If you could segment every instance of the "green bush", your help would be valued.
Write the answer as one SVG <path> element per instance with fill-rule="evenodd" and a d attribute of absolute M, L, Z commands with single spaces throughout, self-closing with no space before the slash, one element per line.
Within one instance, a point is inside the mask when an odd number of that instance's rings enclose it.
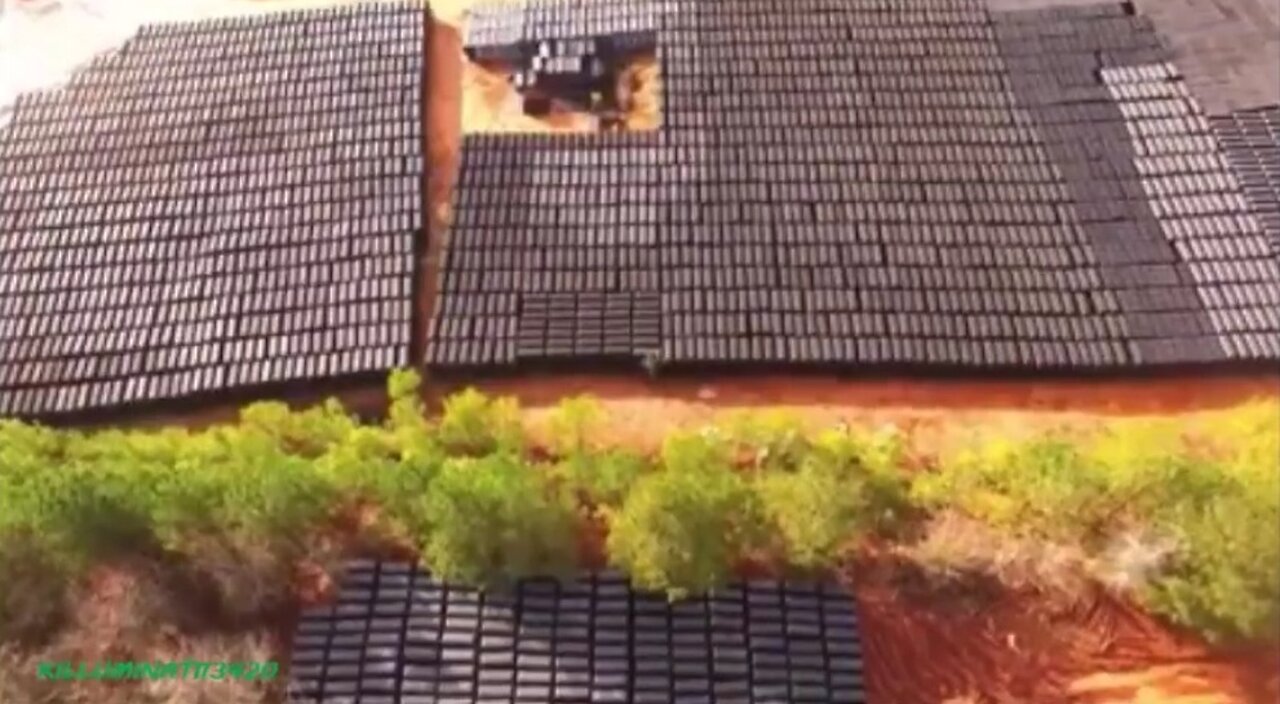
<path fill-rule="evenodd" d="M 301 411 L 293 411 L 286 404 L 277 402 L 260 402 L 252 404 L 243 409 L 237 430 L 262 436 L 271 440 L 285 453 L 307 457 L 314 457 L 321 454 L 334 444 L 341 441 L 358 426 L 357 422 L 336 399 L 329 399 L 319 406 Z"/>
<path fill-rule="evenodd" d="M 48 442 L 53 431 L 7 423 L 0 440 L 5 446 L 6 464 L 0 474 L 0 536 L 20 533 L 36 543 L 49 562 L 68 570 L 78 569 L 93 558 L 116 555 L 120 552 L 151 548 L 145 542 L 148 535 L 148 518 L 154 503 L 145 472 L 133 467 L 126 453 L 116 450 L 100 452 L 122 436 L 111 433 L 90 436 L 66 431 L 58 443 Z"/>
<path fill-rule="evenodd" d="M 387 384 L 388 400 L 387 426 L 393 430 L 402 429 L 426 433 L 428 429 L 425 407 L 419 396 L 421 377 L 414 369 L 397 369 L 390 373 Z"/>
<path fill-rule="evenodd" d="M 1214 638 L 1275 637 L 1280 626 L 1280 454 L 1280 404 L 1242 407 L 1214 430 L 1215 438 L 1230 440 L 1209 452 L 1199 452 L 1188 444 L 1175 426 L 1165 422 L 1124 422 L 1091 438 L 1068 440 L 1050 437 L 1019 443 L 997 441 L 945 461 L 939 471 L 917 477 L 912 488 L 912 497 L 925 509 L 955 508 L 1013 534 L 1081 545 L 1095 551 L 1123 532 L 1139 529 L 1173 539 L 1177 548 L 1168 569 L 1157 573 L 1140 593 L 1148 607 Z"/>
<path fill-rule="evenodd" d="M 912 486 L 913 497 L 922 505 L 930 509 L 953 507 L 992 525 L 1025 535 L 1056 540 L 1078 540 L 1084 537 L 1087 525 L 1098 521 L 1108 512 L 1106 476 L 1073 445 L 1057 438 L 1049 437 L 1023 443 L 1013 443 L 1001 440 L 990 442 L 976 449 L 967 449 L 956 457 L 945 459 L 938 472 L 921 475 Z"/>
<path fill-rule="evenodd" d="M 570 491 L 585 499 L 590 505 L 609 508 L 617 508 L 629 493 L 636 481 L 651 469 L 649 460 L 639 454 L 622 449 L 611 449 L 606 451 L 575 454 L 557 465 L 556 474 Z"/>
<path fill-rule="evenodd" d="M 506 583 L 523 576 L 566 572 L 575 558 L 576 534 L 575 514 L 569 504 L 550 491 L 539 470 L 511 454 L 495 454 L 480 458 L 454 458 L 446 461 L 423 501 L 430 528 L 424 540 L 423 559 L 439 577 L 473 584 Z"/>
<path fill-rule="evenodd" d="M 732 469 L 725 443 L 707 435 L 675 434 L 664 443 L 661 470 L 640 477 L 611 521 L 606 545 L 610 562 L 626 571 L 640 588 L 665 591 L 674 598 L 708 589 L 725 581 L 735 562 L 755 542 L 759 523 L 753 495 L 745 481 Z"/>
<path fill-rule="evenodd" d="M 589 396 L 577 396 L 561 400 L 550 416 L 550 450 L 561 457 L 569 457 L 589 451 L 591 447 L 591 439 L 598 432 L 603 416 L 603 411 L 597 400 Z"/>
<path fill-rule="evenodd" d="M 805 458 L 805 466 L 829 469 L 843 487 L 843 495 L 848 497 L 855 527 L 860 531 L 888 535 L 897 530 L 912 508 L 909 496 L 910 484 L 902 469 L 905 452 L 903 436 L 892 425 L 873 432 L 855 432 L 844 430 L 826 430 L 815 437 L 810 454 Z"/>
<path fill-rule="evenodd" d="M 149 468 L 145 474 L 153 489 L 153 529 L 172 550 L 184 551 L 183 540 L 212 535 L 225 535 L 244 542 L 260 542 L 296 555 L 301 535 L 325 516 L 337 496 L 332 485 L 315 468 L 316 460 L 294 453 L 254 427 L 232 427 L 201 433 L 186 443 L 172 460 L 142 465 Z"/>
<path fill-rule="evenodd" d="M 1165 534 L 1173 536 L 1180 547 L 1172 566 L 1149 586 L 1144 596 L 1149 607 L 1214 639 L 1256 638 L 1280 641 L 1280 403 L 1251 403 L 1227 413 L 1213 431 L 1222 446 L 1208 457 L 1196 458 L 1184 454 L 1174 471 L 1170 471 L 1158 498 L 1151 502 L 1152 523 Z"/>
<path fill-rule="evenodd" d="M 849 494 L 834 472 L 813 468 L 806 468 L 794 473 L 775 473 L 760 478 L 757 488 L 764 513 L 776 531 L 776 539 L 791 564 L 804 569 L 815 569 L 832 563 L 841 543 L 854 534 L 856 517 Z"/>
<path fill-rule="evenodd" d="M 725 436 L 733 453 L 738 457 L 750 456 L 753 468 L 761 472 L 795 470 L 810 448 L 810 442 L 800 417 L 794 413 L 784 410 L 744 410 L 731 413 L 724 420 L 723 424 Z"/>
<path fill-rule="evenodd" d="M 425 518 L 422 514 L 420 497 L 426 493 L 446 455 L 434 429 L 427 420 L 425 408 L 419 396 L 420 378 L 416 371 L 408 370 L 397 370 L 390 376 L 388 384 L 389 412 L 385 427 L 388 432 L 387 447 L 392 455 L 393 462 L 380 464 L 381 470 L 372 483 L 375 497 L 391 519 L 399 522 L 411 533 L 419 533 L 425 528 Z"/>
<path fill-rule="evenodd" d="M 706 589 L 726 579 L 741 556 L 769 546 L 796 567 L 818 571 L 836 564 L 840 548 L 867 532 L 889 537 L 916 512 L 958 511 L 1019 537 L 1077 544 L 1098 552 L 1132 530 L 1171 540 L 1173 555 L 1139 592 L 1148 607 L 1216 638 L 1275 636 L 1280 620 L 1280 402 L 1253 403 L 1223 414 L 1186 437 L 1184 421 L 1125 421 L 1091 437 L 1041 436 L 1025 442 L 994 441 L 941 459 L 938 470 L 905 474 L 905 439 L 891 428 L 873 433 L 838 431 L 807 433 L 796 417 L 784 412 L 735 415 L 720 430 L 672 433 L 656 460 L 592 442 L 602 417 L 598 403 L 584 396 L 564 401 L 550 419 L 556 462 L 546 467 L 527 460 L 518 405 L 468 390 L 449 398 L 437 423 L 425 418 L 417 373 L 402 369 L 388 379 L 389 410 L 382 423 L 361 423 L 335 401 L 297 412 L 280 403 L 252 404 L 235 423 L 202 430 L 64 431 L 0 420 L 0 639 L 37 632 L 57 616 L 30 607 L 30 592 L 48 592 L 55 607 L 63 590 L 95 562 L 139 555 L 210 566 L 281 575 L 307 548 L 304 538 L 352 500 L 375 504 L 386 527 L 419 540 L 425 562 L 447 579 L 486 583 L 569 567 L 576 553 L 576 499 L 603 510 L 610 529 L 606 545 L 609 561 L 627 571 L 639 586 L 680 594 Z"/>
<path fill-rule="evenodd" d="M 449 453 L 477 457 L 500 451 L 523 451 L 523 435 L 517 402 L 512 398 L 490 399 L 472 387 L 448 397 L 444 403 L 444 411 L 437 430 L 440 443 Z"/>
<path fill-rule="evenodd" d="M 1164 530 L 1177 538 L 1181 548 L 1173 565 L 1149 585 L 1143 595 L 1149 607 L 1214 639 L 1255 638 L 1276 638 L 1280 631 L 1280 502 L 1274 497 L 1280 493 L 1280 485 L 1274 481 L 1252 486 L 1238 484 L 1224 489 L 1214 500 L 1198 506 L 1184 505 L 1158 522 Z"/>
<path fill-rule="evenodd" d="M 593 440 L 602 425 L 603 411 L 598 401 L 591 396 L 577 396 L 563 399 L 549 415 L 549 449 L 561 460 L 555 465 L 553 474 L 572 497 L 585 502 L 588 506 L 603 509 L 617 508 L 640 476 L 648 470 L 650 463 L 639 454 L 621 448 L 603 449 Z"/>
<path fill-rule="evenodd" d="M 238 554 L 254 553 L 284 565 L 302 555 L 306 535 L 351 490 L 370 486 L 382 501 L 403 500 L 410 473 L 395 471 L 395 447 L 375 429 L 360 426 L 337 402 L 333 401 L 298 413 L 279 403 L 260 403 L 244 408 L 239 422 L 198 432 L 175 429 L 152 431 L 105 430 L 88 433 L 61 431 L 15 422 L 0 422 L 0 542 L 13 548 L 0 554 L 0 593 L 18 583 L 18 577 L 31 569 L 29 555 L 39 554 L 42 574 L 57 571 L 69 584 L 95 562 L 136 555 L 179 562 L 198 561 L 214 544 Z"/>
<path fill-rule="evenodd" d="M 807 441 L 806 450 L 794 460 L 794 471 L 771 471 L 760 476 L 755 485 L 777 550 L 794 566 L 811 571 L 834 564 L 843 545 L 865 533 L 889 531 L 897 527 L 910 506 L 907 497 L 908 484 L 900 469 L 901 437 L 891 429 L 874 434 L 860 434 L 830 429 Z"/>

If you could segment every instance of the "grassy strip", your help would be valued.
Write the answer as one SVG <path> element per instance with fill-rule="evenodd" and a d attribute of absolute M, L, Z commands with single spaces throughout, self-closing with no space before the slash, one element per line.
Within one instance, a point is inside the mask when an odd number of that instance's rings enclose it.
<path fill-rule="evenodd" d="M 92 564 L 143 555 L 206 572 L 213 553 L 222 567 L 251 561 L 286 584 L 289 569 L 311 549 L 305 540 L 354 503 L 378 506 L 372 531 L 412 542 L 430 568 L 446 578 L 485 585 L 573 568 L 581 525 L 588 519 L 607 524 L 606 558 L 641 585 L 677 595 L 710 587 L 726 579 L 740 559 L 761 554 L 794 570 L 819 571 L 834 566 L 843 548 L 867 534 L 892 538 L 933 513 L 959 512 L 1012 536 L 1073 544 L 1098 554 L 1135 535 L 1162 547 L 1129 560 L 1140 597 L 1149 607 L 1215 638 L 1274 637 L 1280 609 L 1280 403 L 1247 404 L 1224 416 L 1209 438 L 1186 439 L 1175 421 L 1120 422 L 1098 436 L 990 443 L 906 472 L 908 443 L 893 431 L 869 433 L 839 429 L 810 434 L 784 413 L 748 413 L 710 429 L 672 434 L 654 458 L 594 443 L 603 419 L 599 406 L 586 397 L 563 401 L 553 417 L 551 447 L 528 448 L 516 403 L 468 391 L 449 399 L 441 418 L 430 422 L 418 402 L 416 374 L 402 370 L 388 380 L 392 404 L 385 422 L 362 425 L 335 402 L 300 412 L 272 402 L 247 406 L 238 423 L 203 430 L 65 432 L 16 422 L 0 422 L 0 642 L 49 632 L 65 606 L 58 597 Z"/>

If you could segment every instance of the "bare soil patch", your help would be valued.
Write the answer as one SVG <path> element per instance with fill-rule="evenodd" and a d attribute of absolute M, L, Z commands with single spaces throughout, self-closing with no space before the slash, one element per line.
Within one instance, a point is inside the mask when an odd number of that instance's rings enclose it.
<path fill-rule="evenodd" d="M 1009 590 L 983 577 L 938 586 L 909 564 L 873 554 L 852 564 L 844 576 L 857 596 L 861 614 L 870 700 L 898 704 L 955 704 L 985 702 L 1088 703 L 1150 702 L 1164 704 L 1256 704 L 1276 700 L 1280 679 L 1274 667 L 1280 656 L 1274 647 L 1228 653 L 1215 651 L 1193 637 L 1171 630 L 1130 604 L 1097 589 L 1084 598 L 1063 601 L 1046 592 L 1031 589 Z"/>

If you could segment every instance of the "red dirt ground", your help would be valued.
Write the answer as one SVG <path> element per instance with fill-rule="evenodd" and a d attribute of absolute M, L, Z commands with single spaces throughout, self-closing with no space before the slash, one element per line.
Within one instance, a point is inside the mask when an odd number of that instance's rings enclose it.
<path fill-rule="evenodd" d="M 911 576 L 911 568 L 885 559 L 863 560 L 846 575 L 859 600 L 870 701 L 897 704 L 959 704 L 963 702 L 1117 704 L 1121 702 L 1173 704 L 1258 704 L 1280 701 L 1280 651 L 1273 649 L 1228 655 L 1213 651 L 1193 637 L 1176 634 L 1133 606 L 1101 593 L 1084 603 L 1058 604 L 1042 594 L 1007 591 L 992 585 L 974 585 L 939 593 Z"/>
<path fill-rule="evenodd" d="M 561 398 L 587 392 L 601 399 L 608 421 L 608 442 L 653 449 L 672 430 L 704 425 L 725 413 L 744 408 L 783 408 L 811 427 L 824 428 L 843 423 L 860 428 L 893 424 L 906 432 L 917 446 L 939 453 L 995 436 L 1017 438 L 1049 430 L 1092 430 L 1112 418 L 1178 415 L 1190 432 L 1215 412 L 1253 399 L 1280 397 L 1280 375 L 1223 376 L 1193 384 L 1182 378 L 1098 381 L 1044 380 L 989 382 L 892 378 L 859 380 L 827 376 L 796 376 L 774 375 L 661 379 L 655 380 L 639 375 L 564 375 L 474 380 L 474 386 L 490 394 L 516 396 L 527 410 L 531 434 L 537 439 L 548 411 Z M 438 380 L 429 387 L 428 402 L 434 406 L 444 394 L 469 383 Z"/>
<path fill-rule="evenodd" d="M 977 408 L 1053 412 L 1071 411 L 1105 415 L 1173 414 L 1227 407 L 1251 398 L 1280 395 L 1280 374 L 1239 374 L 1192 380 L 1184 377 L 1147 379 L 992 381 L 909 379 L 905 378 L 847 379 L 832 376 L 758 375 L 732 377 L 702 376 L 694 380 L 677 378 L 650 380 L 640 375 L 574 375 L 523 375 L 517 379 L 492 379 L 479 384 L 491 393 L 515 395 L 531 405 L 547 405 L 567 395 L 589 392 L 603 399 L 652 398 L 691 402 L 696 400 L 719 406 L 782 404 L 826 406 L 910 407 L 960 411 Z M 706 398 L 708 389 L 715 397 Z"/>

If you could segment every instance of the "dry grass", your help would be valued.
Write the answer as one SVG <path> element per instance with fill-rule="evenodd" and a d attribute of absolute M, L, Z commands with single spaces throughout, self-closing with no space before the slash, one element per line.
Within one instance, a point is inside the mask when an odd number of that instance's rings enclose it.
<path fill-rule="evenodd" d="M 1068 603 L 1080 603 L 1094 597 L 1094 585 L 1100 585 L 1117 595 L 1133 596 L 1142 589 L 1174 550 L 1173 542 L 1137 531 L 1124 532 L 1097 554 L 1088 554 L 1079 546 L 1058 544 L 1036 539 L 1015 537 L 948 509 L 931 518 L 924 528 L 921 541 L 894 547 L 897 554 L 922 567 L 927 575 L 941 583 L 965 574 L 991 575 L 1013 590 L 1030 589 L 1048 593 Z"/>
<path fill-rule="evenodd" d="M 1046 590 L 1072 601 L 1086 598 L 1090 592 L 1088 559 L 1083 550 L 1073 546 L 1063 546 L 1011 537 L 971 519 L 947 510 L 930 520 L 919 543 L 895 547 L 895 552 L 923 568 L 927 575 L 944 582 L 962 574 L 979 574 L 995 576 L 1004 585 L 1014 589 L 1034 588 Z"/>
<path fill-rule="evenodd" d="M 50 623 L 42 637 L 0 641 L 0 663 L 0 704 L 258 704 L 283 701 L 287 654 L 280 649 L 290 633 L 298 607 L 324 599 L 330 576 L 353 547 L 352 539 L 335 526 L 331 534 L 322 532 L 296 544 L 267 545 L 260 542 L 191 537 L 182 552 L 190 557 L 180 562 L 162 555 L 136 556 L 94 566 L 84 579 L 69 587 L 66 601 L 42 607 L 46 613 L 31 614 L 32 624 Z M 161 662 L 186 661 L 237 662 L 277 661 L 282 671 L 273 682 L 166 680 L 51 682 L 36 678 L 38 662 L 96 663 L 129 661 Z M 34 590 L 30 602 L 48 601 L 53 589 Z"/>
<path fill-rule="evenodd" d="M 126 567 L 98 568 L 74 594 L 68 626 L 43 647 L 18 650 L 0 648 L 0 702 L 19 704 L 250 704 L 281 699 L 282 682 L 203 681 L 171 679 L 123 682 L 87 681 L 62 682 L 42 681 L 36 677 L 39 662 L 85 663 L 131 661 L 170 661 L 241 662 L 280 660 L 272 635 L 272 625 L 262 620 L 246 630 L 221 630 L 214 625 L 215 615 L 206 612 L 200 596 L 184 589 L 176 575 L 152 564 L 132 564 Z"/>

